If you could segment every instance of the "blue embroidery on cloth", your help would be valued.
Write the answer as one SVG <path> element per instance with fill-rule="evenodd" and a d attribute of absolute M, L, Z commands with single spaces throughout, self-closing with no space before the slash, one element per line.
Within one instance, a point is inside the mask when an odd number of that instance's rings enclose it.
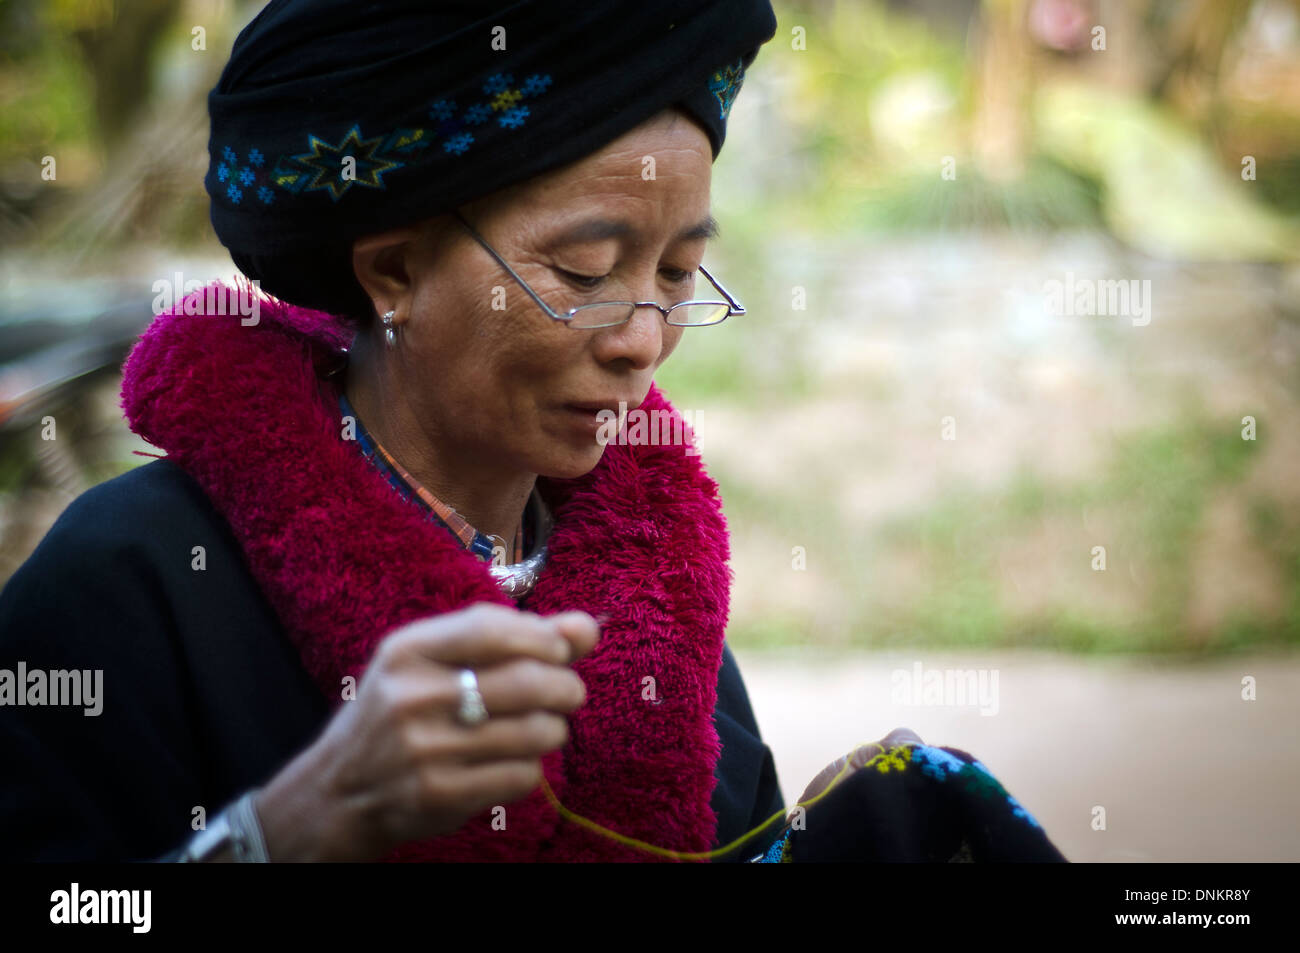
<path fill-rule="evenodd" d="M 1036 828 L 1041 828 L 1040 824 L 1015 798 L 1010 795 L 985 765 L 978 761 L 967 762 L 940 748 L 923 745 L 912 745 L 909 759 L 904 746 L 900 746 L 904 758 L 894 770 L 903 770 L 908 763 L 918 766 L 923 775 L 937 782 L 944 783 L 955 777 L 969 795 L 1002 798 L 1013 816 Z M 786 863 L 786 845 L 793 831 L 788 829 L 760 856 L 755 856 L 751 862 L 760 863 Z"/>
<path fill-rule="evenodd" d="M 718 101 L 720 106 L 720 118 L 725 121 L 728 117 L 730 109 L 741 87 L 744 77 L 743 59 L 737 59 L 735 62 L 714 72 L 708 84 L 710 90 Z"/>
<path fill-rule="evenodd" d="M 241 164 L 237 153 L 230 145 L 222 148 L 222 159 L 216 170 L 217 181 L 226 186 L 225 194 L 232 204 L 239 205 L 244 199 L 247 191 L 255 190 L 254 195 L 264 204 L 269 205 L 273 200 L 274 195 L 269 186 L 269 177 L 261 168 L 265 162 L 265 155 L 259 150 L 253 147 L 246 155 L 246 163 Z"/>
<path fill-rule="evenodd" d="M 791 829 L 787 829 L 782 836 L 777 839 L 768 849 L 760 859 L 755 861 L 759 863 L 781 863 L 783 851 L 791 833 Z"/>
<path fill-rule="evenodd" d="M 985 777 L 977 779 L 979 788 L 983 790 L 991 789 L 998 794 L 1004 797 L 1014 816 L 1023 820 L 1034 827 L 1040 827 L 1039 822 L 1013 797 L 1007 792 L 982 762 L 975 761 L 968 764 L 941 749 L 917 744 L 913 749 L 911 758 L 912 762 L 920 765 L 923 774 L 937 781 L 943 782 L 949 777 L 962 773 L 968 766 L 981 772 Z"/>
<path fill-rule="evenodd" d="M 1005 796 L 1008 806 L 1012 808 L 1013 816 L 1020 818 L 1036 828 L 1041 828 L 1041 824 L 1012 796 L 1001 787 L 987 767 L 978 761 L 973 761 L 972 766 L 985 774 L 996 784 Z"/>
<path fill-rule="evenodd" d="M 960 772 L 965 766 L 961 760 L 939 748 L 919 745 L 913 748 L 912 761 L 921 765 L 922 773 L 938 781 L 944 781 L 948 775 Z"/>
<path fill-rule="evenodd" d="M 235 146 L 224 145 L 216 170 L 216 181 L 227 186 L 224 195 L 235 206 L 244 202 L 250 189 L 262 203 L 271 205 L 276 189 L 295 194 L 324 191 L 336 203 L 354 187 L 386 189 L 385 175 L 400 170 L 425 156 L 428 147 L 438 141 L 444 154 L 463 157 L 480 139 L 469 127 L 482 127 L 495 117 L 497 127 L 503 130 L 519 130 L 534 116 L 533 107 L 523 102 L 544 95 L 554 82 L 550 74 L 531 74 L 517 85 L 512 73 L 493 73 L 480 85 L 485 98 L 461 108 L 455 100 L 440 98 L 425 108 L 426 123 L 417 116 L 416 125 L 400 127 L 384 135 L 366 136 L 357 122 L 337 140 L 313 134 L 308 135 L 305 151 L 279 156 L 271 165 L 261 148 L 249 148 L 245 163 L 240 164 Z"/>

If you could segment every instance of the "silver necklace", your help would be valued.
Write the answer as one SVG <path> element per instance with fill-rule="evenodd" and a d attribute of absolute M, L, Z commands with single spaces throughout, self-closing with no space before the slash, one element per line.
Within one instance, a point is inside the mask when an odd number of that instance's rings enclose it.
<path fill-rule="evenodd" d="M 547 548 L 545 544 L 536 553 L 519 563 L 503 566 L 491 566 L 490 572 L 507 596 L 518 599 L 530 592 L 536 584 L 541 569 L 546 561 Z"/>
<path fill-rule="evenodd" d="M 551 514 L 540 494 L 534 486 L 533 495 L 536 499 L 538 538 L 541 543 L 540 548 L 530 556 L 518 563 L 507 565 L 494 565 L 490 567 L 490 573 L 507 596 L 517 600 L 523 597 L 533 589 L 549 554 L 547 542 L 553 525 Z"/>

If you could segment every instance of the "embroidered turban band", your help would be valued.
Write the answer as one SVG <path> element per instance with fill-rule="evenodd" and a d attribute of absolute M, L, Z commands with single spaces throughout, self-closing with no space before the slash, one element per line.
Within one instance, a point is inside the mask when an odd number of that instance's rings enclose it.
<path fill-rule="evenodd" d="M 350 250 L 353 239 L 427 218 L 590 154 L 672 104 L 684 110 L 707 131 L 715 159 L 724 143 L 728 113 L 759 47 L 775 34 L 776 20 L 768 0 L 655 0 L 651 2 L 602 2 L 598 0 L 527 0 L 505 4 L 483 0 L 272 0 L 238 36 L 223 74 L 209 95 L 210 161 L 205 181 L 214 229 L 241 271 L 273 295 L 302 306 L 357 316 L 370 310 L 353 276 Z"/>

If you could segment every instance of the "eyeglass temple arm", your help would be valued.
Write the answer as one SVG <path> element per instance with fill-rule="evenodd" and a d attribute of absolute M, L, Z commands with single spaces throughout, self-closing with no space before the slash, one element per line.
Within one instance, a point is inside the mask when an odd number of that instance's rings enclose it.
<path fill-rule="evenodd" d="M 527 285 L 527 284 L 461 214 L 458 209 L 453 209 L 452 213 L 474 238 L 543 310 L 555 320 L 570 320 L 572 316 L 566 317 L 557 313 Z"/>
<path fill-rule="evenodd" d="M 725 297 L 731 308 L 733 315 L 744 315 L 747 311 L 724 286 L 701 264 L 699 269 L 721 294 Z"/>
<path fill-rule="evenodd" d="M 558 314 L 528 286 L 514 270 L 460 213 L 458 209 L 453 209 L 452 213 L 475 239 L 543 310 L 556 320 L 572 319 L 572 314 L 565 316 Z M 734 315 L 744 315 L 747 311 L 724 286 L 701 264 L 699 269 L 726 299 Z"/>

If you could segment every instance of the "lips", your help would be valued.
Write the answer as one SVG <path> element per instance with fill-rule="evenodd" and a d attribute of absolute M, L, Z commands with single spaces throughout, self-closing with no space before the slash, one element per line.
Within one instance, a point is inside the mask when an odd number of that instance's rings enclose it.
<path fill-rule="evenodd" d="M 568 421 L 567 425 L 573 428 L 575 433 L 582 433 L 584 444 L 598 437 L 609 421 L 617 418 L 616 401 L 614 407 L 607 407 L 604 402 L 582 402 L 584 403 L 560 405 L 559 411 Z"/>

